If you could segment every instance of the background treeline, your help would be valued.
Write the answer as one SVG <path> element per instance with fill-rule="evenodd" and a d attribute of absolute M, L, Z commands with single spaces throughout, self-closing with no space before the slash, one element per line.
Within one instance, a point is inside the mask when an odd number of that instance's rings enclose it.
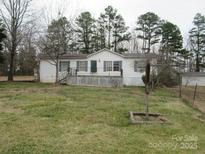
<path fill-rule="evenodd" d="M 31 7 L 32 1 L 30 0 L 2 0 L 2 7 L 0 11 L 0 74 L 7 75 L 12 82 L 14 74 L 25 75 L 33 75 L 34 68 L 38 70 L 38 55 L 41 53 L 47 54 L 52 59 L 53 65 L 57 65 L 59 56 L 68 52 L 79 52 L 87 54 L 95 52 L 101 49 L 106 48 L 119 53 L 126 52 L 149 53 L 156 53 L 160 55 L 160 62 L 161 70 L 166 70 L 167 67 L 176 71 L 203 71 L 205 64 L 205 19 L 204 15 L 197 13 L 193 21 L 193 27 L 189 32 L 189 39 L 184 42 L 179 27 L 173 23 L 162 19 L 156 14 L 152 12 L 148 12 L 139 16 L 136 20 L 136 27 L 128 27 L 119 11 L 111 6 L 106 7 L 99 17 L 95 18 L 90 12 L 82 12 L 76 17 L 71 19 L 64 16 L 63 12 L 59 11 L 57 16 L 45 24 L 41 24 L 44 19 L 41 19 L 43 15 L 37 12 L 33 13 Z M 170 65 L 163 66 L 168 63 Z"/>

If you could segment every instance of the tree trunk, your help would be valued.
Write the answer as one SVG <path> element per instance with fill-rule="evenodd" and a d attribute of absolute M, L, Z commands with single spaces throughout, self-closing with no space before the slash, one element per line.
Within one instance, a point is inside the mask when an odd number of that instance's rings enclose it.
<path fill-rule="evenodd" d="M 149 117 L 149 106 L 148 102 L 149 90 L 150 76 L 150 63 L 148 59 L 147 62 L 146 67 L 146 71 L 145 86 L 145 98 L 146 112 L 146 118 L 148 121 Z"/>
<path fill-rule="evenodd" d="M 198 31 L 197 40 L 197 48 L 196 61 L 196 72 L 200 72 L 200 65 L 199 67 L 200 63 L 199 60 L 200 46 L 200 36 L 198 35 L 200 35 Z M 198 29 L 199 31 L 199 26 Z"/>
<path fill-rule="evenodd" d="M 197 52 L 196 59 L 196 72 L 200 72 L 200 68 L 199 59 L 199 54 Z"/>
<path fill-rule="evenodd" d="M 145 36 L 145 32 L 143 32 L 143 43 L 142 47 L 143 45 L 142 52 L 145 53 L 146 51 L 146 45 Z"/>
<path fill-rule="evenodd" d="M 12 52 L 14 51 L 12 51 L 10 57 L 10 64 L 8 76 L 8 81 L 13 81 L 14 67 L 14 54 Z"/>
<path fill-rule="evenodd" d="M 148 40 L 148 53 L 150 53 L 151 43 L 150 37 Z"/>
<path fill-rule="evenodd" d="M 149 118 L 149 109 L 148 98 L 149 94 L 145 94 L 145 99 L 146 111 L 145 110 L 146 116 L 147 121 Z"/>
<path fill-rule="evenodd" d="M 108 27 L 109 25 L 108 32 L 108 46 L 109 50 L 111 46 L 110 43 L 110 39 L 111 35 L 110 37 L 111 33 L 110 22 L 110 18 L 109 21 Z"/>
<path fill-rule="evenodd" d="M 14 44 L 15 41 L 12 42 L 12 47 L 10 53 L 10 64 L 8 76 L 8 81 L 13 81 L 14 69 L 14 61 L 16 49 L 15 42 Z"/>
<path fill-rule="evenodd" d="M 58 66 L 59 60 L 57 58 L 56 67 L 56 81 L 54 82 L 58 83 L 59 73 L 59 64 Z"/>
<path fill-rule="evenodd" d="M 115 34 L 115 40 L 114 47 L 114 51 L 117 52 L 117 39 Z"/>

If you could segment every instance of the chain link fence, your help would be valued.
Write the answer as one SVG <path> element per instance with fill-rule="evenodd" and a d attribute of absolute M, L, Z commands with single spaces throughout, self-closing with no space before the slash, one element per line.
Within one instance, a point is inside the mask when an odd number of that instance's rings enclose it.
<path fill-rule="evenodd" d="M 205 113 L 205 86 L 198 86 L 197 84 L 194 86 L 180 86 L 176 88 L 175 87 L 175 91 L 178 91 L 179 92 L 179 96 L 185 101 L 189 103 L 191 105 L 198 108 L 200 110 Z"/>

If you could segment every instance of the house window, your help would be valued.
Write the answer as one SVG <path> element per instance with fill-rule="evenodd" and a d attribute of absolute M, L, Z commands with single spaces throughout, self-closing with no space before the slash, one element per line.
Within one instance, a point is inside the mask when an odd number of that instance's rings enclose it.
<path fill-rule="evenodd" d="M 87 72 L 88 70 L 88 62 L 86 61 L 77 61 L 77 70 L 80 72 Z"/>
<path fill-rule="evenodd" d="M 122 67 L 122 61 L 114 61 L 113 64 L 113 71 L 121 71 Z"/>
<path fill-rule="evenodd" d="M 60 61 L 59 64 L 59 70 L 60 72 L 67 71 L 69 70 L 70 66 L 70 62 L 68 61 Z"/>
<path fill-rule="evenodd" d="M 112 71 L 112 61 L 104 61 L 104 72 L 107 72 Z"/>
<path fill-rule="evenodd" d="M 134 64 L 134 71 L 137 72 L 144 72 L 145 70 L 145 61 L 135 61 Z"/>

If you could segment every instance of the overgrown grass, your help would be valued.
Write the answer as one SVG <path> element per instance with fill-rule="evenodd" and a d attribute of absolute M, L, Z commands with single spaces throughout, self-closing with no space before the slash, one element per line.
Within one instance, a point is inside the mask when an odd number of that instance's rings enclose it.
<path fill-rule="evenodd" d="M 146 153 L 167 154 L 178 153 L 182 154 L 205 153 L 205 123 L 200 118 L 204 115 L 188 106 L 173 94 L 164 89 L 158 89 L 149 98 L 151 112 L 163 113 L 169 120 L 172 124 L 162 125 L 157 124 L 149 125 L 130 125 L 128 111 L 144 111 L 144 96 L 142 88 L 128 87 L 119 89 L 107 88 L 86 87 L 64 86 L 57 86 L 49 84 L 29 83 L 0 83 L 0 153 L 4 154 L 13 153 L 19 154 L 20 153 L 52 153 L 101 154 L 105 153 L 140 154 Z M 187 142 L 191 145 L 184 149 L 182 144 L 188 144 L 184 141 L 177 141 L 172 139 L 173 136 L 177 137 L 192 136 L 198 137 L 197 144 L 197 149 L 189 150 L 194 143 Z M 153 143 L 159 144 L 153 147 Z M 171 145 L 177 145 L 176 149 Z"/>

